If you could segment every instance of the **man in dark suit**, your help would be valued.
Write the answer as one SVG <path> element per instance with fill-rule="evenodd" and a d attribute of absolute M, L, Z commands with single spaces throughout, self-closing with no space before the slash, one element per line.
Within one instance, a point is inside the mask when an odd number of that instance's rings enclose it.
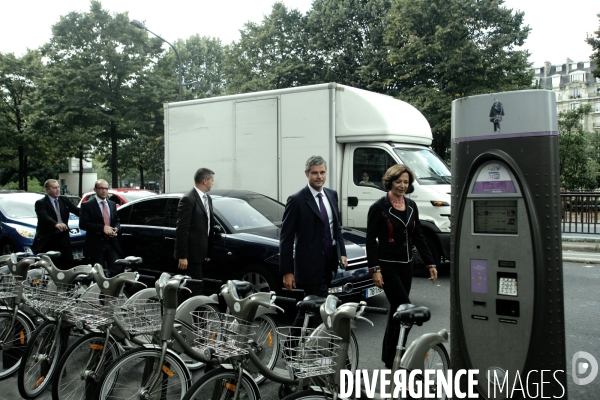
<path fill-rule="evenodd" d="M 106 268 L 111 276 L 115 275 L 121 272 L 121 268 L 115 265 L 115 261 L 121 257 L 122 251 L 117 238 L 117 232 L 120 228 L 120 223 L 114 202 L 107 199 L 108 191 L 108 183 L 104 180 L 98 180 L 95 184 L 94 191 L 96 195 L 81 205 L 80 223 L 80 227 L 86 231 L 86 238 L 84 248 L 84 255 L 89 258 L 91 264 L 97 263 Z"/>
<path fill-rule="evenodd" d="M 214 241 L 214 227 L 216 222 L 214 217 L 212 201 L 208 193 L 214 184 L 214 172 L 206 168 L 201 168 L 196 171 L 194 178 L 195 186 L 181 198 L 178 206 L 176 230 L 175 258 L 178 262 L 178 269 L 195 279 L 203 279 L 202 269 L 204 262 L 208 262 L 212 256 Z M 201 294 L 203 288 L 201 284 L 188 285 L 193 295 Z"/>
<path fill-rule="evenodd" d="M 333 273 L 337 271 L 340 261 L 345 268 L 347 264 L 346 251 L 342 235 L 337 193 L 333 190 L 324 187 L 326 180 L 327 167 L 324 159 L 319 156 L 312 156 L 306 161 L 305 172 L 308 179 L 308 185 L 288 198 L 284 212 L 280 236 L 280 272 L 283 277 L 283 285 L 289 290 L 296 288 L 303 289 L 306 295 L 315 295 L 326 297 Z M 304 312 L 299 312 L 293 326 L 303 326 Z M 318 312 L 315 316 L 315 322 L 320 323 Z"/>
<path fill-rule="evenodd" d="M 79 216 L 80 212 L 79 208 L 66 198 L 60 196 L 60 187 L 57 181 L 53 179 L 49 179 L 43 184 L 47 195 L 35 202 L 35 210 L 37 217 L 37 226 L 33 246 L 37 254 L 49 251 L 61 251 L 61 257 L 57 263 L 58 268 L 68 269 L 73 266 L 73 258 L 72 254 L 68 223 L 69 219 L 69 212 Z"/>

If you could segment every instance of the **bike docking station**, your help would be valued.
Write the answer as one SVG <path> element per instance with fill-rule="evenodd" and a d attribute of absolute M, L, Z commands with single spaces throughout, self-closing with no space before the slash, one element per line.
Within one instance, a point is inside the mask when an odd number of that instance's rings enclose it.
<path fill-rule="evenodd" d="M 453 371 L 478 370 L 476 383 L 463 376 L 459 384 L 463 392 L 474 385 L 475 398 L 490 399 L 567 398 L 562 256 L 560 220 L 561 216 L 556 96 L 552 91 L 526 90 L 461 98 L 452 102 L 452 152 L 451 299 L 451 366 Z"/>

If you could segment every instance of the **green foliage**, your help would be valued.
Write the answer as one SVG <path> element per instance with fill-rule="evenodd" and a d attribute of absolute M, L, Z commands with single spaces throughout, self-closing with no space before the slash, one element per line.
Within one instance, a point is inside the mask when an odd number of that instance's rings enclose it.
<path fill-rule="evenodd" d="M 430 123 L 434 137 L 434 148 L 438 154 L 443 155 L 449 146 L 451 101 L 459 97 L 531 87 L 531 75 L 527 70 L 530 65 L 527 51 L 516 51 L 515 47 L 523 45 L 530 29 L 523 26 L 523 12 L 515 12 L 502 6 L 503 1 L 449 0 L 394 0 L 388 17 L 384 38 L 389 54 L 388 59 L 394 74 L 379 82 L 382 87 L 419 108 L 425 115 Z"/>
<path fill-rule="evenodd" d="M 600 27 L 595 33 L 594 31 L 595 37 L 591 36 L 586 39 L 587 43 L 592 47 L 593 53 L 590 59 L 594 61 L 596 66 L 595 71 L 594 69 L 593 74 L 596 78 L 600 78 Z M 600 20 L 600 13 L 597 15 Z"/>
<path fill-rule="evenodd" d="M 28 182 L 27 187 L 29 192 L 36 192 L 45 193 L 45 190 L 42 184 L 37 179 L 32 177 L 28 177 L 27 180 Z M 0 188 L 10 190 L 20 190 L 18 182 L 12 181 L 7 183 Z"/>
<path fill-rule="evenodd" d="M 98 1 L 91 1 L 89 13 L 71 12 L 52 27 L 53 36 L 49 43 L 44 46 L 43 53 L 48 60 L 48 71 L 45 91 L 52 99 L 54 115 L 59 116 L 55 124 L 66 138 L 65 142 L 73 142 L 73 152 L 88 152 L 92 147 L 102 156 L 109 161 L 107 165 L 112 175 L 113 186 L 118 182 L 118 158 L 119 141 L 132 137 L 135 131 L 142 134 L 154 131 L 157 127 L 157 114 L 162 112 L 162 101 L 169 101 L 168 79 L 152 72 L 156 60 L 162 53 L 162 41 L 157 38 L 149 38 L 147 33 L 130 25 L 127 14 L 108 14 Z"/>
<path fill-rule="evenodd" d="M 567 190 L 594 190 L 598 185 L 596 178 L 596 174 L 599 158 L 594 154 L 598 154 L 598 143 L 594 146 L 591 135 L 583 130 L 582 119 L 591 112 L 591 106 L 587 105 L 574 110 L 564 111 L 559 114 L 559 155 L 561 187 Z"/>

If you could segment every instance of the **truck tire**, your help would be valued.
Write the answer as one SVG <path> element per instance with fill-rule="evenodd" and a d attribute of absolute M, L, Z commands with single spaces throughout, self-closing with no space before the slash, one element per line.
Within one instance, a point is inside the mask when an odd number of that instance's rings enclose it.
<path fill-rule="evenodd" d="M 262 265 L 253 264 L 244 268 L 241 273 L 241 279 L 251 283 L 253 286 L 255 291 L 260 292 L 265 292 L 274 291 L 279 292 L 282 285 L 277 286 L 275 276 L 267 267 Z"/>

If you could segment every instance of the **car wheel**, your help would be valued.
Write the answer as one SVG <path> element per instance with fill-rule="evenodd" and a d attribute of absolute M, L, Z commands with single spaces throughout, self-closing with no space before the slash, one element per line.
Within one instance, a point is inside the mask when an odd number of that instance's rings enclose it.
<path fill-rule="evenodd" d="M 8 255 L 16 252 L 15 247 L 12 242 L 11 242 L 7 240 L 2 242 L 1 247 L 2 251 L 2 255 Z"/>
<path fill-rule="evenodd" d="M 241 275 L 241 279 L 251 283 L 253 285 L 255 292 L 264 292 L 277 291 L 277 287 L 275 278 L 273 273 L 269 271 L 267 267 L 260 265 L 250 265 L 243 269 Z"/>

